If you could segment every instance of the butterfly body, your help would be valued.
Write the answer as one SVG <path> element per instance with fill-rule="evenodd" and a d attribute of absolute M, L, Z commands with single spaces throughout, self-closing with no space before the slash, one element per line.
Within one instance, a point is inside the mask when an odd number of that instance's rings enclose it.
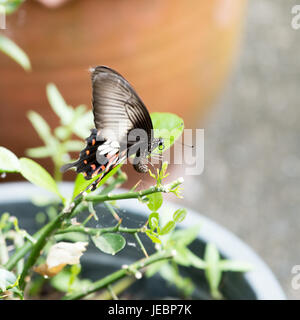
<path fill-rule="evenodd" d="M 86 179 L 91 179 L 100 174 L 102 175 L 91 185 L 93 190 L 100 181 L 109 171 L 129 157 L 135 170 L 141 173 L 148 173 L 148 156 L 156 147 L 164 145 L 162 138 L 153 138 L 153 125 L 148 111 L 144 104 L 132 87 L 119 73 L 105 66 L 99 66 L 91 70 L 92 87 L 93 97 L 92 101 L 95 127 L 91 132 L 90 136 L 86 140 L 86 147 L 80 152 L 78 160 L 72 163 L 64 165 L 60 171 L 65 171 L 75 166 L 77 173 L 82 173 Z"/>

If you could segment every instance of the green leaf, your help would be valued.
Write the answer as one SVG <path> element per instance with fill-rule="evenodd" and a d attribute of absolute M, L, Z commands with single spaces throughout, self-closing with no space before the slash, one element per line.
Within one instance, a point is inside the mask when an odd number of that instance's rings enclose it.
<path fill-rule="evenodd" d="M 0 147 L 0 172 L 19 172 L 20 170 L 20 164 L 18 159 L 14 153 L 4 147 Z"/>
<path fill-rule="evenodd" d="M 165 146 L 164 150 L 169 149 L 173 144 L 182 134 L 184 128 L 184 124 L 183 119 L 174 114 L 170 113 L 163 113 L 155 112 L 151 114 L 151 119 L 153 124 L 154 132 L 154 138 L 160 138 L 160 137 L 164 139 L 164 146 Z M 159 152 L 158 147 L 154 152 Z"/>
<path fill-rule="evenodd" d="M 185 218 L 187 214 L 187 210 L 185 209 L 179 209 L 175 211 L 173 215 L 173 220 L 177 223 L 178 223 L 182 222 Z"/>
<path fill-rule="evenodd" d="M 220 258 L 219 253 L 215 245 L 211 243 L 208 243 L 205 250 L 204 259 L 206 263 L 205 275 L 210 287 L 211 293 L 214 298 L 218 298 L 222 297 L 218 289 L 221 279 L 222 275 L 222 271 L 219 266 L 219 262 Z"/>
<path fill-rule="evenodd" d="M 199 233 L 200 227 L 198 226 L 194 226 L 186 229 L 177 230 L 172 233 L 171 240 L 175 242 L 180 242 L 182 246 L 187 246 L 194 241 L 197 237 Z"/>
<path fill-rule="evenodd" d="M 49 83 L 47 86 L 46 91 L 49 103 L 54 111 L 60 119 L 62 124 L 66 125 L 70 123 L 72 121 L 73 115 L 73 109 L 69 107 L 55 85 L 53 83 Z"/>
<path fill-rule="evenodd" d="M 176 246 L 176 254 L 174 258 L 174 260 L 177 264 L 182 265 L 187 267 L 191 265 L 190 261 L 188 259 L 188 251 L 189 251 L 186 247 L 182 246 Z"/>
<path fill-rule="evenodd" d="M 102 251 L 103 252 L 109 254 L 114 255 L 125 247 L 126 241 L 124 237 L 122 235 L 113 233 L 105 233 L 105 234 L 98 236 L 93 236 L 92 239 L 96 247 Z"/>
<path fill-rule="evenodd" d="M 55 136 L 59 139 L 62 140 L 62 141 L 67 139 L 69 135 L 69 131 L 67 127 L 63 126 L 59 126 L 55 128 L 54 131 Z"/>
<path fill-rule="evenodd" d="M 153 231 L 158 227 L 159 223 L 159 214 L 156 212 L 152 212 L 154 213 L 151 213 L 148 220 L 149 222 L 149 226 Z"/>
<path fill-rule="evenodd" d="M 72 272 L 63 270 L 51 279 L 51 285 L 57 290 L 63 292 L 67 292 L 71 289 L 72 292 L 73 291 L 78 291 L 82 290 L 82 291 L 86 290 L 91 283 L 92 283 L 90 280 L 86 279 L 80 279 L 77 277 L 72 281 L 71 277 L 72 277 L 71 273 Z M 72 282 L 71 287 L 71 288 L 70 287 L 70 282 Z"/>
<path fill-rule="evenodd" d="M 219 266 L 222 271 L 242 272 L 247 272 L 253 269 L 253 266 L 247 262 L 234 260 L 222 260 L 219 262 Z"/>
<path fill-rule="evenodd" d="M 40 146 L 42 147 L 30 148 L 26 150 L 26 155 L 27 155 L 32 158 L 43 158 L 50 157 L 52 154 L 52 149 L 50 147 L 46 146 Z"/>
<path fill-rule="evenodd" d="M 20 5 L 25 1 L 23 0 L 0 0 L 0 5 L 4 6 L 6 14 L 10 14 L 17 10 Z"/>
<path fill-rule="evenodd" d="M 151 239 L 153 243 L 156 243 L 161 244 L 161 240 L 150 232 L 148 231 L 146 231 L 146 235 Z"/>
<path fill-rule="evenodd" d="M 96 180 L 98 179 L 99 175 L 95 177 L 90 180 L 86 180 L 82 174 L 80 172 L 76 177 L 74 187 L 72 199 L 73 199 L 83 191 L 91 184 Z"/>
<path fill-rule="evenodd" d="M 90 135 L 90 129 L 94 127 L 94 119 L 92 111 L 89 111 L 80 117 L 80 121 L 79 124 L 81 125 L 77 125 L 73 126 L 73 132 L 79 137 L 83 139 Z"/>
<path fill-rule="evenodd" d="M 175 222 L 171 220 L 172 221 L 170 221 L 161 229 L 159 234 L 161 235 L 165 235 L 171 232 L 175 227 Z"/>
<path fill-rule="evenodd" d="M 146 273 L 145 273 L 147 278 L 151 278 L 153 276 L 158 272 L 159 272 L 163 265 L 169 262 L 166 260 L 162 260 L 164 261 L 158 261 L 152 264 L 147 267 Z"/>
<path fill-rule="evenodd" d="M 14 60 L 27 71 L 31 71 L 31 65 L 29 59 L 24 51 L 19 47 L 12 41 L 6 37 L 2 35 L 0 35 L 0 50 Z"/>
<path fill-rule="evenodd" d="M 207 265 L 206 262 L 197 256 L 191 251 L 188 249 L 186 249 L 186 258 L 193 267 L 197 268 L 202 270 L 206 268 Z"/>
<path fill-rule="evenodd" d="M 72 199 L 74 199 L 79 193 L 83 191 L 92 183 L 99 178 L 100 174 L 97 176 L 89 180 L 86 180 L 83 176 L 82 174 L 78 174 L 76 178 L 74 188 L 73 195 Z M 122 163 L 114 168 L 99 182 L 98 187 L 98 188 L 102 186 L 109 178 L 116 174 L 116 173 L 122 165 Z"/>
<path fill-rule="evenodd" d="M 81 151 L 84 147 L 84 143 L 82 141 L 76 140 L 70 140 L 68 141 L 64 144 L 64 145 L 66 149 L 67 152 L 72 152 Z"/>
<path fill-rule="evenodd" d="M 1 267 L 0 268 L 0 291 L 6 291 L 7 288 L 14 286 L 17 280 L 16 276 L 11 272 Z"/>
<path fill-rule="evenodd" d="M 54 142 L 55 140 L 51 133 L 51 130 L 48 124 L 41 115 L 34 111 L 29 111 L 27 115 L 30 121 L 38 134 L 45 144 L 46 145 L 54 146 L 55 144 Z"/>
<path fill-rule="evenodd" d="M 160 192 L 156 192 L 156 193 L 151 194 L 147 196 L 148 200 L 147 207 L 152 211 L 157 211 L 161 206 L 163 202 L 163 197 L 161 193 Z"/>
<path fill-rule="evenodd" d="M 63 199 L 59 191 L 56 183 L 49 173 L 42 167 L 39 164 L 32 160 L 27 158 L 20 158 L 21 172 L 21 173 L 27 180 L 36 185 L 47 190 L 56 194 Z"/>
<path fill-rule="evenodd" d="M 171 284 L 176 286 L 184 295 L 185 297 L 189 297 L 192 293 L 194 290 L 194 286 L 190 278 L 184 277 L 181 276 L 178 272 L 177 268 L 174 268 L 174 266 L 168 263 L 169 264 L 164 264 L 161 268 L 160 272 L 161 276 Z"/>

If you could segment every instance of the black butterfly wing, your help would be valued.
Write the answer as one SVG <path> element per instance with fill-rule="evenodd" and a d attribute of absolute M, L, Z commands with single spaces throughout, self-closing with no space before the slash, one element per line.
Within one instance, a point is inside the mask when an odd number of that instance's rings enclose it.
<path fill-rule="evenodd" d="M 92 75 L 93 109 L 95 126 L 98 131 L 98 135 L 97 140 L 104 140 L 108 139 L 118 141 L 120 144 L 126 141 L 128 133 L 133 129 L 137 128 L 145 130 L 148 136 L 149 142 L 151 144 L 151 131 L 153 127 L 149 113 L 144 104 L 128 81 L 124 78 L 116 71 L 104 66 L 98 66 L 92 70 Z"/>

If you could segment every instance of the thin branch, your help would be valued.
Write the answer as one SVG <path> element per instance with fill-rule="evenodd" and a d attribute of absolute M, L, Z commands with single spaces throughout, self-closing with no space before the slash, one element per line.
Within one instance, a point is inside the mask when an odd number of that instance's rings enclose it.
<path fill-rule="evenodd" d="M 78 232 L 91 235 L 91 236 L 104 234 L 105 233 L 109 233 L 118 232 L 125 233 L 129 233 L 133 234 L 139 232 L 144 232 L 144 227 L 140 228 L 131 228 L 121 227 L 118 222 L 117 226 L 105 228 L 88 228 L 81 225 L 77 226 L 71 226 L 64 229 L 61 229 L 56 232 L 56 234 L 62 234 L 72 232 Z"/>
<path fill-rule="evenodd" d="M 134 236 L 141 249 L 146 257 L 147 258 L 149 258 L 149 256 L 143 244 L 138 235 L 138 233 L 134 233 Z"/>
<path fill-rule="evenodd" d="M 118 280 L 123 278 L 129 274 L 132 270 L 137 271 L 149 265 L 159 261 L 173 258 L 173 254 L 168 251 L 160 251 L 150 256 L 148 259 L 143 258 L 143 259 L 138 261 L 127 267 L 119 270 L 93 283 L 89 287 L 82 291 L 75 292 L 67 295 L 63 297 L 63 300 L 73 300 L 82 298 L 90 294 L 108 286 Z"/>

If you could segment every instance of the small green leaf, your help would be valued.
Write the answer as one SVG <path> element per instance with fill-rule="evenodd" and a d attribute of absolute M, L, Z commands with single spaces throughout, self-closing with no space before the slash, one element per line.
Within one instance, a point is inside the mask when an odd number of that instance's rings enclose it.
<path fill-rule="evenodd" d="M 88 111 L 90 112 L 86 112 L 83 116 L 81 116 L 79 120 L 80 125 L 77 125 L 73 126 L 73 132 L 79 137 L 83 139 L 90 135 L 90 129 L 94 127 L 94 119 L 92 111 Z"/>
<path fill-rule="evenodd" d="M 72 281 L 71 277 L 71 273 L 72 272 L 63 270 L 51 279 L 51 285 L 57 290 L 63 292 L 86 290 L 91 283 L 92 283 L 90 280 L 86 279 L 80 279 L 76 277 L 73 282 Z M 70 288 L 70 286 L 70 280 L 73 283 Z"/>
<path fill-rule="evenodd" d="M 161 193 L 160 192 L 156 192 L 156 193 L 151 194 L 146 197 L 148 197 L 148 201 L 147 205 L 150 210 L 153 211 L 157 211 L 161 206 L 163 202 L 163 197 Z"/>
<path fill-rule="evenodd" d="M 191 251 L 188 249 L 187 248 L 186 257 L 186 258 L 193 267 L 197 268 L 202 270 L 205 269 L 207 265 L 206 262 L 197 256 Z"/>
<path fill-rule="evenodd" d="M 158 227 L 159 223 L 159 214 L 156 212 L 152 212 L 154 213 L 151 213 L 148 220 L 149 222 L 149 226 L 153 231 Z"/>
<path fill-rule="evenodd" d="M 186 229 L 177 230 L 173 232 L 171 237 L 172 241 L 181 243 L 181 245 L 186 246 L 193 242 L 197 237 L 199 233 L 200 227 L 198 226 L 194 226 Z"/>
<path fill-rule="evenodd" d="M 164 147 L 165 145 L 164 151 L 170 148 L 174 143 L 182 134 L 184 127 L 184 123 L 182 119 L 176 115 L 171 113 L 163 113 L 155 112 L 151 114 L 151 119 L 153 124 L 154 132 L 154 138 L 160 138 L 160 137 L 164 139 Z M 154 152 L 159 152 L 158 147 Z"/>
<path fill-rule="evenodd" d="M 0 291 L 6 291 L 7 288 L 14 286 L 17 280 L 16 276 L 11 272 L 1 267 L 0 268 Z"/>
<path fill-rule="evenodd" d="M 174 260 L 177 264 L 182 265 L 187 267 L 191 265 L 190 261 L 188 259 L 188 251 L 189 251 L 186 247 L 182 246 L 176 246 L 176 256 L 175 254 Z"/>
<path fill-rule="evenodd" d="M 253 266 L 247 262 L 234 260 L 222 260 L 219 262 L 219 266 L 222 271 L 242 272 L 247 272 L 253 269 Z"/>
<path fill-rule="evenodd" d="M 81 192 L 85 190 L 89 185 L 99 178 L 101 174 L 100 174 L 93 178 L 89 180 L 87 180 L 84 178 L 82 174 L 78 174 L 76 178 L 74 188 L 73 195 L 73 199 Z M 107 174 L 105 176 L 99 183 L 98 186 L 98 188 L 102 186 L 109 178 L 116 174 L 119 169 L 121 168 L 122 164 L 120 164 L 114 168 Z"/>
<path fill-rule="evenodd" d="M 30 148 L 26 150 L 26 155 L 33 158 L 43 158 L 50 157 L 52 154 L 52 149 L 47 146 L 40 146 L 42 147 Z"/>
<path fill-rule="evenodd" d="M 146 235 L 151 239 L 153 243 L 156 243 L 161 244 L 161 240 L 150 232 L 148 231 L 146 231 Z"/>
<path fill-rule="evenodd" d="M 161 276 L 171 284 L 176 286 L 183 294 L 185 297 L 189 297 L 195 289 L 191 279 L 186 277 L 182 277 L 178 272 L 177 268 L 172 265 L 168 263 L 161 266 L 160 272 Z"/>
<path fill-rule="evenodd" d="M 179 209 L 175 211 L 173 215 L 173 220 L 177 223 L 178 223 L 182 222 L 185 218 L 187 214 L 187 210 L 185 209 Z"/>
<path fill-rule="evenodd" d="M 64 147 L 65 147 L 67 152 L 72 152 L 81 151 L 84 147 L 84 143 L 82 141 L 76 140 L 69 140 L 64 143 Z"/>
<path fill-rule="evenodd" d="M 20 164 L 18 159 L 14 153 L 4 147 L 0 147 L 0 172 L 19 172 L 20 170 Z"/>
<path fill-rule="evenodd" d="M 35 129 L 39 136 L 47 146 L 55 148 L 55 138 L 51 135 L 51 130 L 48 124 L 41 115 L 34 111 L 29 111 L 27 116 Z"/>
<path fill-rule="evenodd" d="M 59 126 L 55 128 L 54 133 L 57 138 L 61 140 L 62 140 L 62 141 L 67 139 L 69 135 L 69 131 L 67 127 L 63 126 Z"/>
<path fill-rule="evenodd" d="M 205 275 L 210 287 L 211 293 L 214 298 L 221 298 L 221 295 L 218 289 L 220 281 L 222 276 L 222 272 L 219 266 L 220 255 L 215 245 L 211 243 L 208 243 L 205 250 L 204 259 L 206 263 Z"/>
<path fill-rule="evenodd" d="M 159 261 L 152 264 L 147 267 L 146 272 L 146 276 L 147 278 L 151 278 L 153 276 L 158 272 L 159 272 L 163 265 L 169 262 L 166 260 L 162 260 L 164 261 Z"/>
<path fill-rule="evenodd" d="M 59 191 L 56 183 L 49 173 L 42 167 L 39 164 L 32 160 L 27 158 L 20 158 L 21 172 L 21 173 L 27 180 L 36 185 L 47 190 L 56 194 L 63 199 Z"/>
<path fill-rule="evenodd" d="M 72 121 L 73 115 L 73 109 L 69 107 L 55 85 L 53 83 L 49 83 L 47 86 L 46 90 L 49 103 L 54 111 L 60 119 L 62 124 L 66 125 L 70 123 Z"/>
<path fill-rule="evenodd" d="M 160 234 L 161 235 L 165 235 L 169 233 L 174 229 L 176 225 L 174 221 L 170 220 L 172 221 L 170 221 L 161 229 Z"/>
<path fill-rule="evenodd" d="M 80 172 L 76 177 L 74 185 L 74 187 L 72 199 L 73 199 L 83 191 L 92 183 L 96 180 L 98 179 L 99 175 L 95 177 L 90 180 L 86 180 L 82 174 Z"/>
<path fill-rule="evenodd" d="M 0 35 L 0 50 L 14 60 L 27 71 L 31 71 L 31 66 L 30 61 L 25 52 L 11 40 L 6 37 L 2 35 Z"/>
<path fill-rule="evenodd" d="M 114 233 L 105 233 L 105 234 L 98 236 L 93 236 L 92 239 L 96 247 L 102 251 L 103 252 L 109 254 L 114 255 L 125 247 L 126 241 L 124 237 L 122 235 Z"/>

